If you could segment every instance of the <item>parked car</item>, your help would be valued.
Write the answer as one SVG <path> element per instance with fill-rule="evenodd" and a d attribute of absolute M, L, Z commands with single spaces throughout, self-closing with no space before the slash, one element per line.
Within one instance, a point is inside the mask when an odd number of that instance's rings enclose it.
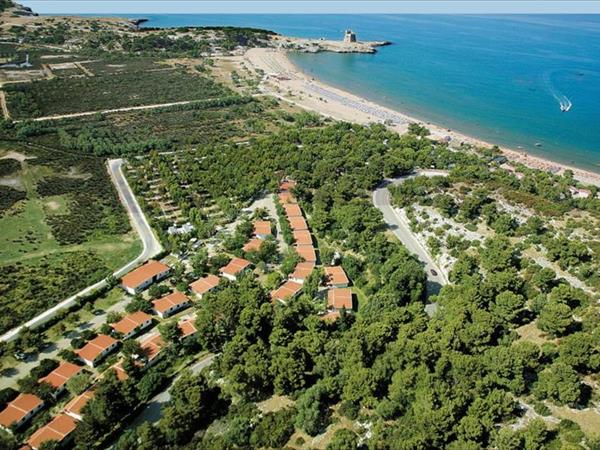
<path fill-rule="evenodd" d="M 438 274 L 434 269 L 430 269 L 430 271 L 433 276 L 437 276 Z"/>

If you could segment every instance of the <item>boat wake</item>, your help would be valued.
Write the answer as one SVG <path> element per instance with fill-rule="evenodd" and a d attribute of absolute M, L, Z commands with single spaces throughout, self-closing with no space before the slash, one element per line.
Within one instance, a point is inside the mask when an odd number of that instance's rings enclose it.
<path fill-rule="evenodd" d="M 559 70 L 549 71 L 544 74 L 544 82 L 547 88 L 551 95 L 555 98 L 558 103 L 561 112 L 568 112 L 572 108 L 573 104 L 567 96 L 563 94 L 556 88 L 552 82 L 551 76 Z"/>

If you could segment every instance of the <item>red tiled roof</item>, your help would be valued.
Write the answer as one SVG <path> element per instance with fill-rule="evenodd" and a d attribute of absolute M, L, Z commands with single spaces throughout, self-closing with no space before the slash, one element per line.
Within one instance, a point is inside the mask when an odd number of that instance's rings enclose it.
<path fill-rule="evenodd" d="M 127 287 L 134 289 L 141 285 L 146 281 L 159 274 L 169 269 L 169 267 L 162 263 L 154 260 L 150 260 L 145 264 L 134 270 L 122 277 L 122 284 Z"/>
<path fill-rule="evenodd" d="M 260 250 L 260 247 L 263 241 L 263 240 L 256 238 L 254 238 L 250 240 L 244 245 L 243 250 L 245 252 L 256 251 Z"/>
<path fill-rule="evenodd" d="M 296 266 L 294 271 L 291 276 L 292 278 L 304 280 L 310 275 L 315 266 L 314 262 L 299 262 Z"/>
<path fill-rule="evenodd" d="M 141 347 L 148 361 L 153 360 L 159 354 L 161 350 L 165 345 L 164 341 L 159 333 L 147 339 L 141 343 Z"/>
<path fill-rule="evenodd" d="M 158 312 L 162 313 L 174 306 L 183 304 L 189 302 L 189 299 L 186 295 L 179 291 L 175 290 L 174 292 L 152 302 L 154 309 Z"/>
<path fill-rule="evenodd" d="M 290 226 L 290 228 L 294 231 L 303 230 L 307 230 L 308 228 L 307 224 L 303 217 L 291 217 L 288 219 Z"/>
<path fill-rule="evenodd" d="M 122 365 L 122 361 L 119 361 L 119 362 L 113 365 L 110 369 L 114 370 L 117 378 L 119 381 L 123 381 L 128 380 L 129 376 L 125 370 Z"/>
<path fill-rule="evenodd" d="M 337 309 L 345 308 L 347 310 L 351 310 L 353 306 L 352 297 L 352 291 L 348 288 L 337 288 L 328 290 L 328 306 Z"/>
<path fill-rule="evenodd" d="M 313 241 L 312 242 L 312 237 L 309 231 L 307 230 L 296 230 L 298 231 L 293 231 L 293 236 L 296 244 L 299 245 L 312 245 Z"/>
<path fill-rule="evenodd" d="M 80 357 L 85 360 L 92 361 L 96 359 L 96 358 L 113 344 L 118 341 L 110 336 L 101 334 L 92 340 L 88 342 L 85 346 L 75 352 Z"/>
<path fill-rule="evenodd" d="M 48 424 L 34 432 L 28 440 L 27 443 L 35 449 L 39 448 L 41 444 L 47 441 L 53 440 L 61 443 L 76 427 L 75 419 L 66 414 L 60 414 L 51 421 Z"/>
<path fill-rule="evenodd" d="M 67 382 L 71 378 L 76 375 L 84 369 L 80 366 L 69 362 L 62 362 L 59 366 L 47 375 L 39 380 L 40 382 L 44 382 L 50 385 L 56 389 L 63 387 Z"/>
<path fill-rule="evenodd" d="M 240 258 L 233 258 L 228 264 L 220 269 L 220 272 L 226 274 L 234 276 L 238 274 L 251 265 L 250 261 Z"/>
<path fill-rule="evenodd" d="M 185 338 L 197 332 L 197 328 L 195 326 L 195 320 L 190 318 L 191 319 L 186 319 L 179 322 L 178 325 L 179 330 L 180 328 L 181 334 L 181 338 Z"/>
<path fill-rule="evenodd" d="M 302 285 L 296 282 L 292 281 L 287 281 L 283 284 L 276 290 L 271 293 L 271 298 L 276 300 L 285 301 L 285 300 L 293 297 L 301 291 Z"/>
<path fill-rule="evenodd" d="M 192 291 L 198 294 L 202 295 L 214 288 L 218 286 L 220 279 L 216 275 L 210 274 L 206 276 L 197 280 L 190 285 Z"/>
<path fill-rule="evenodd" d="M 286 191 L 279 193 L 278 196 L 280 203 L 284 204 L 289 203 L 297 203 L 297 202 L 294 196 L 290 192 Z"/>
<path fill-rule="evenodd" d="M 324 268 L 326 280 L 326 284 L 330 286 L 335 285 L 344 284 L 348 284 L 349 282 L 344 270 L 341 266 L 333 266 L 329 267 Z"/>
<path fill-rule="evenodd" d="M 311 245 L 298 245 L 294 247 L 299 256 L 300 256 L 307 262 L 316 262 L 317 259 L 314 247 Z"/>
<path fill-rule="evenodd" d="M 13 423 L 18 422 L 29 413 L 43 403 L 43 402 L 40 398 L 33 394 L 20 394 L 13 400 L 12 400 L 0 414 L 0 425 L 9 428 Z"/>
<path fill-rule="evenodd" d="M 255 221 L 254 222 L 254 234 L 257 235 L 267 235 L 271 234 L 271 222 L 269 221 L 261 220 L 257 220 Z"/>
<path fill-rule="evenodd" d="M 91 399 L 94 395 L 94 391 L 90 389 L 91 390 L 87 390 L 67 403 L 63 411 L 66 413 L 70 413 L 78 415 L 81 415 L 81 412 L 84 407 Z"/>
<path fill-rule="evenodd" d="M 283 205 L 283 207 L 288 218 L 295 217 L 302 217 L 303 215 L 301 209 L 298 204 L 292 203 L 287 203 Z"/>
<path fill-rule="evenodd" d="M 142 311 L 138 311 L 127 315 L 118 322 L 112 325 L 112 328 L 116 331 L 124 335 L 128 334 L 140 326 L 147 321 L 152 319 L 151 316 Z"/>

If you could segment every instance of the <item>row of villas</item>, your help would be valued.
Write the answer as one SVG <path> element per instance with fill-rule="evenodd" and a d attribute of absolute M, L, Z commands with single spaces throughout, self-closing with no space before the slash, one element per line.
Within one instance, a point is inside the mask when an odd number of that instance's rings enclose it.
<path fill-rule="evenodd" d="M 272 299 L 285 304 L 291 299 L 295 298 L 301 293 L 303 284 L 312 272 L 317 264 L 317 258 L 312 236 L 309 230 L 302 211 L 292 191 L 296 184 L 293 180 L 284 180 L 279 187 L 278 199 L 281 204 L 293 234 L 295 243 L 294 248 L 303 261 L 297 264 L 293 272 L 282 285 L 271 293 Z M 325 277 L 325 285 L 328 289 L 327 296 L 328 312 L 321 318 L 329 320 L 336 319 L 342 309 L 349 311 L 353 310 L 352 292 L 349 288 L 349 279 L 341 266 L 324 267 Z"/>
<path fill-rule="evenodd" d="M 82 409 L 94 396 L 94 385 L 91 388 L 69 401 L 61 413 L 53 417 L 51 421 L 33 433 L 22 448 L 36 450 L 46 441 L 55 441 L 62 445 L 69 442 L 78 421 L 82 420 Z M 9 430 L 22 427 L 46 406 L 43 400 L 34 394 L 21 393 L 0 412 L 0 427 Z M 158 261 L 151 260 L 134 270 L 122 278 L 122 286 L 125 291 L 133 295 L 142 291 L 154 283 L 162 280 L 170 274 L 170 267 Z M 101 333 L 75 352 L 78 358 L 89 367 L 95 367 L 108 355 L 118 348 L 119 340 L 112 336 Z M 128 339 L 151 327 L 153 323 L 153 317 L 141 310 L 127 315 L 112 325 L 112 329 L 121 335 L 123 339 Z M 68 381 L 83 371 L 84 367 L 68 362 L 62 362 L 58 367 L 38 381 L 46 383 L 54 388 L 53 396 L 57 397 L 64 392 Z M 154 311 L 160 318 L 165 318 L 190 305 L 190 300 L 182 293 L 177 291 L 153 302 Z M 165 344 L 160 335 L 156 334 L 140 343 L 144 356 L 136 362 L 143 369 L 148 368 L 157 361 Z M 179 321 L 178 326 L 181 333 L 181 339 L 186 339 L 198 333 L 194 321 L 190 318 Z M 118 378 L 122 380 L 128 376 L 118 363 L 109 369 L 115 371 Z"/>
<path fill-rule="evenodd" d="M 46 406 L 42 399 L 33 394 L 21 393 L 0 413 L 0 426 L 6 430 L 17 429 L 23 426 Z M 66 443 L 77 425 L 74 418 L 63 412 L 55 417 L 47 424 L 37 430 L 31 435 L 22 449 L 38 449 L 45 441 L 56 441 L 60 443 Z M 52 394 L 55 398 L 64 392 L 68 381 L 82 372 L 84 368 L 70 362 L 61 362 L 58 367 L 39 380 L 40 383 L 46 383 L 54 389 Z"/>

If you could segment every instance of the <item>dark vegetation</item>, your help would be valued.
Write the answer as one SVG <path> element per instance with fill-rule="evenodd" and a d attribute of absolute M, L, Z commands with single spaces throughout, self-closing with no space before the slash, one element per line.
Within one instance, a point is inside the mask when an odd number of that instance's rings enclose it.
<path fill-rule="evenodd" d="M 10 208 L 17 202 L 26 198 L 26 193 L 8 186 L 0 185 L 0 215 Z"/>
<path fill-rule="evenodd" d="M 541 275 L 531 282 L 525 272 L 526 262 L 518 250 L 502 235 L 484 241 L 475 256 L 465 254 L 457 263 L 450 277 L 454 284 L 443 288 L 436 298 L 440 311 L 431 319 L 423 311 L 425 274 L 416 261 L 397 243 L 387 239 L 380 214 L 370 203 L 370 191 L 382 178 L 409 172 L 414 166 L 446 168 L 450 163 L 467 171 L 481 166 L 478 157 L 455 153 L 410 135 L 397 138 L 378 125 L 368 128 L 339 124 L 313 130 L 290 128 L 274 136 L 256 139 L 241 152 L 234 146 L 223 146 L 220 153 L 199 149 L 192 155 L 210 159 L 211 174 L 198 171 L 198 180 L 210 179 L 211 188 L 234 196 L 251 198 L 267 186 L 276 187 L 277 174 L 286 174 L 299 181 L 295 190 L 322 249 L 340 251 L 342 264 L 355 285 L 361 287 L 368 298 L 355 315 L 344 314 L 332 325 L 318 319 L 319 300 L 306 294 L 284 306 L 271 304 L 268 294 L 251 276 L 205 296 L 197 308 L 200 345 L 220 354 L 215 376 L 224 378 L 221 396 L 239 399 L 215 428 L 181 419 L 193 416 L 195 407 L 183 408 L 174 419 L 169 413 L 155 426 L 137 430 L 138 448 L 218 448 L 253 446 L 252 436 L 259 427 L 253 403 L 279 393 L 295 400 L 295 408 L 280 413 L 288 419 L 271 423 L 266 435 L 290 437 L 290 422 L 312 436 L 323 432 L 337 414 L 372 423 L 368 448 L 553 448 L 571 440 L 563 429 L 576 429 L 580 440 L 584 438 L 576 425 L 561 424 L 559 430 L 549 431 L 543 422 L 535 420 L 519 431 L 497 426 L 521 415 L 519 398 L 575 406 L 588 404 L 590 389 L 580 377 L 600 369 L 600 354 L 591 348 L 597 344 L 598 321 L 589 309 L 590 299 L 581 291 L 562 284 L 549 285 Z M 545 333 L 562 337 L 560 344 L 540 345 L 519 339 L 514 329 L 537 318 Z M 353 434 L 342 433 L 333 440 L 331 448 L 354 440 Z M 178 176 L 192 177 L 199 164 L 190 164 Z M 572 319 L 573 313 L 583 319 L 578 324 Z"/>
<path fill-rule="evenodd" d="M 12 174 L 20 170 L 21 166 L 20 162 L 14 159 L 8 158 L 0 159 L 0 177 L 7 176 Z"/>
<path fill-rule="evenodd" d="M 0 307 L 4 313 L 0 318 L 0 332 L 2 333 L 30 319 L 40 312 L 52 306 L 67 297 L 69 293 L 75 292 L 106 277 L 110 272 L 101 258 L 90 252 L 74 252 L 62 254 L 58 257 L 45 257 L 35 264 L 26 264 L 19 263 L 0 267 Z"/>
<path fill-rule="evenodd" d="M 175 69 L 159 71 L 127 72 L 104 76 L 73 78 L 59 78 L 6 86 L 8 107 L 15 120 L 50 115 L 56 115 L 152 104 L 168 103 L 189 100 L 199 100 L 220 97 L 228 94 L 227 90 L 209 79 Z"/>

